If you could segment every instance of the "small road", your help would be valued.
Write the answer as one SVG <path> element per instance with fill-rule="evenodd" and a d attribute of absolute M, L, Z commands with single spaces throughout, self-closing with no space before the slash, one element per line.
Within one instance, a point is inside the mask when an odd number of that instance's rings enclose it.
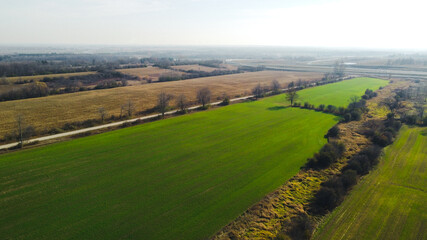
<path fill-rule="evenodd" d="M 68 132 L 62 133 L 41 137 L 36 138 L 25 141 L 25 143 L 39 142 L 49 140 L 70 136 L 83 133 L 106 128 L 113 127 L 121 125 L 125 123 L 131 123 L 140 120 L 145 120 L 155 118 L 162 114 L 154 114 L 150 115 L 126 120 L 97 126 L 86 128 Z M 16 146 L 19 142 L 9 143 L 11 144 L 0 145 L 0 150 L 10 148 Z M 244 96 L 245 97 L 236 98 L 229 100 L 232 102 L 236 101 L 245 100 L 254 97 L 254 95 Z M 165 115 L 169 115 L 174 114 L 178 112 L 178 110 L 173 110 L 165 113 Z M 197 104 L 197 106 L 189 107 L 188 110 L 193 110 L 202 106 Z M 209 105 L 219 105 L 222 101 L 214 102 Z"/>

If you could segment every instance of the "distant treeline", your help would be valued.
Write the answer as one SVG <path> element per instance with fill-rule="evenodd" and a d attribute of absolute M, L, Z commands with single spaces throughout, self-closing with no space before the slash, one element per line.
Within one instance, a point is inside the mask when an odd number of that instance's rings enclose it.
<path fill-rule="evenodd" d="M 68 78 L 63 77 L 45 78 L 39 81 L 29 80 L 15 83 L 18 84 L 24 84 L 23 86 L 11 87 L 11 89 L 4 93 L 0 94 L 0 101 L 6 101 L 31 98 L 42 97 L 50 95 L 60 94 L 91 90 L 113 88 L 118 87 L 127 86 L 127 79 L 136 79 L 136 77 L 127 75 L 116 71 L 104 71 L 94 74 L 79 76 L 72 76 Z M 96 84 L 95 87 L 88 87 L 89 85 L 93 85 Z"/>
<path fill-rule="evenodd" d="M 118 55 L 102 54 L 19 54 L 15 55 L 8 55 L 0 56 L 0 76 L 12 77 L 19 76 L 26 76 L 50 74 L 67 73 L 91 71 L 95 71 L 110 70 L 120 68 L 121 65 L 130 64 L 139 64 L 141 63 L 140 59 L 132 57 L 127 57 Z"/>

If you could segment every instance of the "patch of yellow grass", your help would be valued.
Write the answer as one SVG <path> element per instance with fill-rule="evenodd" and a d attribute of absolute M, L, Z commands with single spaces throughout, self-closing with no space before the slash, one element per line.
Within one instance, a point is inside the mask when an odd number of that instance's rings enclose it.
<path fill-rule="evenodd" d="M 213 68 L 211 67 L 203 66 L 196 64 L 192 65 L 182 65 L 172 66 L 171 68 L 175 69 L 176 70 L 188 71 L 192 70 L 197 71 L 212 72 L 216 70 L 227 70 L 225 69 Z"/>
<path fill-rule="evenodd" d="M 159 77 L 163 74 L 184 74 L 181 72 L 169 69 L 162 69 L 157 67 L 147 66 L 149 67 L 140 68 L 136 68 L 122 69 L 116 71 L 118 71 L 124 74 L 125 74 L 138 77 L 145 80 L 151 79 L 153 81 L 158 81 Z"/>
<path fill-rule="evenodd" d="M 88 119 L 99 118 L 98 108 L 103 107 L 111 114 L 119 115 L 121 106 L 126 103 L 129 99 L 135 103 L 137 111 L 146 110 L 155 106 L 157 101 L 157 95 L 162 91 L 176 96 L 182 94 L 186 95 L 189 100 L 194 102 L 197 90 L 203 87 L 209 87 L 212 92 L 212 101 L 216 101 L 217 98 L 222 96 L 224 93 L 232 97 L 249 94 L 254 87 L 259 83 L 263 85 L 270 85 L 273 80 L 276 80 L 283 85 L 299 79 L 308 80 L 313 80 L 321 78 L 321 74 L 315 73 L 288 72 L 278 71 L 263 71 L 261 72 L 256 72 L 192 79 L 180 81 L 147 84 L 109 89 L 89 91 L 58 95 L 54 95 L 46 97 L 12 101 L 0 102 L 0 137 L 9 132 L 15 127 L 15 117 L 19 114 L 23 114 L 28 123 L 32 125 L 39 130 L 50 129 L 54 127 L 61 127 L 66 123 L 86 120 Z"/>

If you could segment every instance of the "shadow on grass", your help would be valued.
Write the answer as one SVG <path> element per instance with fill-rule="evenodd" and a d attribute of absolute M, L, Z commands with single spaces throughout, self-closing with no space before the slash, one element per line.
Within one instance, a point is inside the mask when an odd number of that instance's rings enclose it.
<path fill-rule="evenodd" d="M 266 109 L 272 111 L 282 110 L 290 107 L 288 106 L 273 106 L 275 107 L 270 107 Z"/>

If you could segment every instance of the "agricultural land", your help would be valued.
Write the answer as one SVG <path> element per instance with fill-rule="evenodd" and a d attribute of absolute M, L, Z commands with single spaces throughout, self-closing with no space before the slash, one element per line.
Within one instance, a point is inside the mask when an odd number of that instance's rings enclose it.
<path fill-rule="evenodd" d="M 92 136 L 32 149 L 0 155 L 0 235 L 10 238 L 34 239 L 69 238 L 113 239 L 122 238 L 174 239 L 206 239 L 241 214 L 252 205 L 283 184 L 298 172 L 300 168 L 326 141 L 324 134 L 340 119 L 336 116 L 315 111 L 289 107 L 283 94 L 257 101 L 236 104 L 211 111 L 197 113 L 150 123 Z M 373 88 L 377 82 L 367 81 L 372 83 L 366 88 Z"/>
<path fill-rule="evenodd" d="M 181 94 L 185 95 L 190 103 L 194 103 L 197 90 L 207 86 L 212 91 L 212 100 L 222 99 L 225 94 L 231 97 L 250 95 L 253 87 L 260 83 L 265 86 L 269 86 L 273 80 L 277 80 L 281 85 L 285 86 L 292 81 L 296 81 L 300 78 L 309 81 L 317 80 L 321 78 L 321 74 L 313 73 L 285 72 L 281 71 L 263 71 L 229 75 L 192 79 L 182 81 L 166 82 L 91 91 L 80 92 L 60 95 L 55 95 L 39 98 L 27 99 L 4 102 L 0 102 L 0 136 L 8 134 L 10 130 L 15 128 L 15 119 L 18 114 L 22 114 L 25 118 L 28 124 L 34 126 L 37 131 L 42 131 L 63 126 L 63 124 L 99 118 L 98 108 L 104 107 L 109 114 L 119 115 L 121 110 L 121 106 L 125 104 L 130 100 L 134 103 L 137 112 L 154 108 L 157 103 L 157 96 L 161 91 L 177 96 Z"/>
<path fill-rule="evenodd" d="M 427 191 L 426 161 L 427 157 L 427 128 L 405 126 L 401 130 L 398 138 L 393 145 L 387 147 L 378 167 L 358 184 L 340 207 L 330 214 L 317 232 L 314 239 L 427 239 L 427 209 L 426 205 Z"/>

